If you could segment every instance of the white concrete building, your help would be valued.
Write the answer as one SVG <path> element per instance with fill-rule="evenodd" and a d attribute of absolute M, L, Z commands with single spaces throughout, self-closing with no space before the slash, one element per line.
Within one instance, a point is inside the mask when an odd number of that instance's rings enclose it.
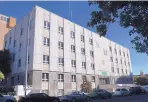
<path fill-rule="evenodd" d="M 117 78 L 123 75 L 129 76 L 132 71 L 131 65 L 130 54 L 129 49 L 126 48 L 118 44 L 103 37 L 101 37 L 97 34 L 72 22 L 57 15 L 37 6 L 35 6 L 31 12 L 26 16 L 18 23 L 16 25 L 5 37 L 5 49 L 9 49 L 12 54 L 12 76 L 8 80 L 9 84 L 6 85 L 11 85 L 24 84 L 25 80 L 25 69 L 28 62 L 28 65 L 28 84 L 32 86 L 32 90 L 38 92 L 40 91 L 48 93 L 50 95 L 61 95 L 73 90 L 80 90 L 80 86 L 82 82 L 82 76 L 86 76 L 88 80 L 92 82 L 92 87 L 94 88 L 101 84 L 114 84 Z M 28 61 L 27 60 L 27 44 L 29 49 L 28 52 Z M 128 82 L 126 79 L 125 83 Z M 29 33 L 29 37 L 27 36 Z"/>

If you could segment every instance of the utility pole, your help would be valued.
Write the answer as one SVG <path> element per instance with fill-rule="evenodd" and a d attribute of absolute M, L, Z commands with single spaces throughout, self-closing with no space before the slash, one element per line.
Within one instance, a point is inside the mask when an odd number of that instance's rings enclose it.
<path fill-rule="evenodd" d="M 26 46 L 26 69 L 25 69 L 25 97 L 27 95 L 27 88 L 28 88 L 28 53 L 29 53 L 29 40 L 30 38 L 29 38 L 30 36 L 29 35 L 30 35 L 30 26 L 32 26 L 30 25 L 31 24 L 32 14 L 33 12 L 30 13 L 29 15 L 29 20 L 28 20 L 28 29 L 27 29 L 27 46 Z M 32 10 L 33 11 L 33 10 Z"/>

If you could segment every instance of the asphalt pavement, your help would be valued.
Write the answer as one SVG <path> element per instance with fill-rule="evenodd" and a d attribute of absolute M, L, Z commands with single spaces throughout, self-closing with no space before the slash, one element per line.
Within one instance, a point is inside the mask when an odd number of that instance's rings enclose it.
<path fill-rule="evenodd" d="M 136 95 L 121 97 L 114 97 L 111 99 L 102 99 L 96 100 L 98 99 L 89 101 L 86 102 L 148 102 L 148 94 L 144 94 L 146 95 Z"/>

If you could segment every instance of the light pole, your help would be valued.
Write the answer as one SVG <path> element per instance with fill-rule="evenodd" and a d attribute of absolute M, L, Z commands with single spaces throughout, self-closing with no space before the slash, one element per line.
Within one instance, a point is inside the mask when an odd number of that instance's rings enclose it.
<path fill-rule="evenodd" d="M 26 46 L 26 68 L 25 68 L 25 96 L 27 95 L 27 87 L 28 87 L 28 51 L 29 51 L 29 43 L 30 43 L 29 40 L 30 38 L 29 38 L 30 36 L 29 36 L 30 34 L 29 34 L 30 33 L 30 23 L 31 23 L 31 18 L 32 18 L 32 12 L 30 13 L 30 15 L 29 15 L 29 20 L 28 20 L 28 29 L 27 29 L 27 44 L 26 44 L 27 46 Z M 33 10 L 32 10 L 33 11 Z"/>

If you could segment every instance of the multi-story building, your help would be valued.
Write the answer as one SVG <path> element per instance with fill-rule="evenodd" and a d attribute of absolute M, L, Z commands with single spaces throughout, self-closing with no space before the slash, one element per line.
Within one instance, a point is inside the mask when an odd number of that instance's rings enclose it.
<path fill-rule="evenodd" d="M 0 15 L 0 50 L 4 49 L 3 48 L 4 42 L 4 38 L 5 34 L 7 34 L 11 28 L 15 26 L 16 22 L 16 19 L 12 17 L 8 17 L 1 14 Z"/>
<path fill-rule="evenodd" d="M 61 95 L 73 90 L 80 90 L 80 86 L 82 83 L 82 77 L 86 77 L 90 81 L 92 82 L 92 88 L 96 87 L 100 84 L 114 84 L 117 78 L 123 75 L 129 76 L 132 70 L 131 67 L 130 53 L 128 49 L 114 42 L 109 40 L 104 37 L 100 37 L 99 35 L 68 20 L 46 10 L 37 6 L 35 6 L 32 11 L 19 22 L 5 37 L 5 48 L 10 50 L 12 54 L 12 74 L 10 79 L 8 79 L 9 84 L 13 85 L 22 84 L 24 85 L 25 79 L 25 69 L 28 64 L 28 84 L 32 86 L 32 90 L 38 92 L 40 91 L 48 93 L 50 95 Z M 28 56 L 26 55 L 28 51 Z"/>

